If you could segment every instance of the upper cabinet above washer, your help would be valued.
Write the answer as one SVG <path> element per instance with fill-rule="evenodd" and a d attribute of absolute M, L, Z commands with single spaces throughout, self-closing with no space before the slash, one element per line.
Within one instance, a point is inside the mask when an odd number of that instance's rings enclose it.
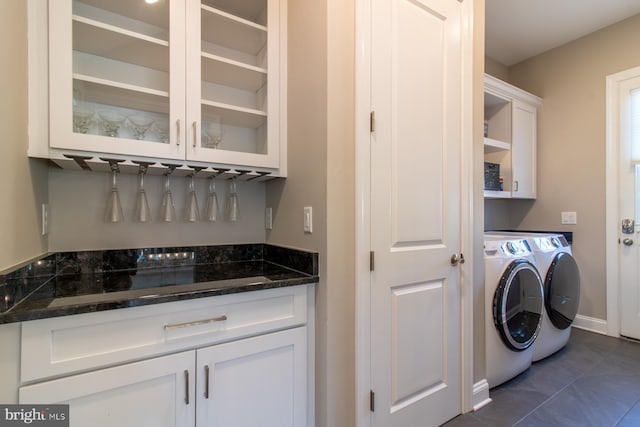
<path fill-rule="evenodd" d="M 517 198 L 536 199 L 537 139 L 537 108 L 542 104 L 542 99 L 489 75 L 485 74 L 484 105 L 485 133 L 484 144 L 485 162 L 494 163 L 500 165 L 500 173 L 503 183 L 503 189 L 499 191 L 485 190 L 485 198 Z"/>
<path fill-rule="evenodd" d="M 49 0 L 48 14 L 45 0 L 30 0 L 30 36 L 42 37 L 44 32 L 35 28 L 44 24 L 48 38 L 48 92 L 40 96 L 48 105 L 49 133 L 45 142 L 43 137 L 30 141 L 29 155 L 36 157 L 54 157 L 62 155 L 118 155 L 139 160 L 176 160 L 188 165 L 203 166 L 213 165 L 252 168 L 281 175 L 286 171 L 286 20 L 285 0 L 164 0 L 149 4 L 144 1 L 118 0 Z M 34 67 L 39 65 L 33 49 L 37 49 L 37 41 L 30 41 L 30 89 L 40 89 L 47 84 L 32 84 L 35 78 L 43 78 Z M 30 106 L 30 118 L 42 116 L 43 110 Z"/>

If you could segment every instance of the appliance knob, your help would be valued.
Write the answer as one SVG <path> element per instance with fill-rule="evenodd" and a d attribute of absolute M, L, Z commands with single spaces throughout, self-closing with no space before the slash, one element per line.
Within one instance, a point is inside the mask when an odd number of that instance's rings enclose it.
<path fill-rule="evenodd" d="M 507 242 L 506 246 L 508 250 L 511 254 L 516 254 L 516 249 L 513 243 L 513 242 L 508 241 L 510 242 Z"/>

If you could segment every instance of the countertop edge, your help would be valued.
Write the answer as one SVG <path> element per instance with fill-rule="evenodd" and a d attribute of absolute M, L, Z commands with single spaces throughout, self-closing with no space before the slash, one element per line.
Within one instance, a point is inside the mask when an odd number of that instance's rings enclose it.
<path fill-rule="evenodd" d="M 0 324 L 12 323 L 81 314 L 158 304 L 202 298 L 278 288 L 319 283 L 319 275 L 310 276 L 256 283 L 245 285 L 222 288 L 214 288 L 160 295 L 148 295 L 103 302 L 36 309 L 14 313 L 10 311 L 0 315 Z"/>

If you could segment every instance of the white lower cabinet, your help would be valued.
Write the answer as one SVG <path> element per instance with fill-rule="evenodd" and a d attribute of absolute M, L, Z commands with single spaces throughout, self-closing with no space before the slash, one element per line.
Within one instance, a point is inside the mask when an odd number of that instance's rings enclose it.
<path fill-rule="evenodd" d="M 289 287 L 56 318 L 30 321 L 22 324 L 21 385 L 19 389 L 19 403 L 40 404 L 70 404 L 70 427 L 294 427 L 313 426 L 313 293 L 314 285 Z"/>
<path fill-rule="evenodd" d="M 292 427 L 305 425 L 307 420 L 306 405 L 307 375 L 306 326 L 180 353 L 48 381 L 20 388 L 19 403 L 48 404 L 64 403 L 70 405 L 70 427 L 186 427 L 190 426 L 249 427 Z"/>
<path fill-rule="evenodd" d="M 306 327 L 294 329 L 197 350 L 197 377 L 196 426 L 228 427 L 235 426 L 258 427 L 294 427 L 306 425 L 307 419 L 306 406 L 306 392 L 307 388 L 306 375 Z"/>
<path fill-rule="evenodd" d="M 194 398 L 195 382 L 189 381 L 195 369 L 194 351 L 190 351 L 100 370 L 44 382 L 19 388 L 19 403 L 46 404 L 69 404 L 70 427 L 112 427 L 116 426 L 129 427 L 186 427 L 194 425 L 195 415 L 195 405 Z"/>

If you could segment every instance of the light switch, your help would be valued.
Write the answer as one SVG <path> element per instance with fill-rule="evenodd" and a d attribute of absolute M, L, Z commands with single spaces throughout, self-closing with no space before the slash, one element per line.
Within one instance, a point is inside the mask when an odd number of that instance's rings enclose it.
<path fill-rule="evenodd" d="M 49 212 L 49 208 L 47 203 L 42 203 L 41 208 L 41 233 L 44 237 L 48 234 L 49 230 L 49 220 L 48 216 Z"/>
<path fill-rule="evenodd" d="M 271 207 L 267 207 L 265 213 L 265 228 L 268 230 L 272 230 L 273 225 L 272 218 L 272 209 Z"/>
<path fill-rule="evenodd" d="M 313 230 L 312 208 L 313 207 L 304 207 L 304 232 L 307 233 L 311 234 Z"/>
<path fill-rule="evenodd" d="M 561 212 L 561 224 L 566 224 L 573 225 L 577 224 L 577 216 L 576 212 Z"/>

